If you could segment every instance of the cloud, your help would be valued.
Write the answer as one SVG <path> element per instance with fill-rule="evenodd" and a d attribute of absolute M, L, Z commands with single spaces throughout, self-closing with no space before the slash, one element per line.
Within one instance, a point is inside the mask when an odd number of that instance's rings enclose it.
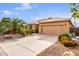
<path fill-rule="evenodd" d="M 1 12 L 5 15 L 11 15 L 13 13 L 9 10 L 4 10 Z"/>
<path fill-rule="evenodd" d="M 16 8 L 16 10 L 28 10 L 32 9 L 31 5 L 28 3 L 22 3 L 21 6 Z"/>

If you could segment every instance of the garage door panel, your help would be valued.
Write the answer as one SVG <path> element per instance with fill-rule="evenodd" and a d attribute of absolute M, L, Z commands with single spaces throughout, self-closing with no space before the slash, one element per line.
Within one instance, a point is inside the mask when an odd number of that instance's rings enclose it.
<path fill-rule="evenodd" d="M 42 33 L 48 35 L 58 35 L 63 34 L 63 26 L 42 26 Z"/>

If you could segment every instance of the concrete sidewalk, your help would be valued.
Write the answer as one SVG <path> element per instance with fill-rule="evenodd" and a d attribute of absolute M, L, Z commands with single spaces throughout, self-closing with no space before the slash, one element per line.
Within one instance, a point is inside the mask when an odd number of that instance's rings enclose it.
<path fill-rule="evenodd" d="M 54 41 L 51 42 L 43 40 L 42 40 L 38 40 L 42 38 L 41 37 L 43 38 L 41 39 L 45 39 L 44 35 L 43 37 L 41 36 L 39 35 L 40 36 L 36 35 L 34 36 L 30 36 L 19 39 L 15 40 L 17 41 L 12 41 L 2 42 L 1 41 L 0 46 L 6 54 L 4 55 L 13 56 L 35 56 L 47 48 L 53 44 L 58 40 L 54 38 Z M 53 39 L 53 37 L 51 38 L 47 38 L 51 40 L 52 39 Z"/>

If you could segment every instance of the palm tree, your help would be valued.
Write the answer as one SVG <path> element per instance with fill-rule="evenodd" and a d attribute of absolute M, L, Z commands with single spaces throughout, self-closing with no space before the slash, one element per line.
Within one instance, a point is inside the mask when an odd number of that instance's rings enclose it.
<path fill-rule="evenodd" d="M 10 18 L 3 17 L 0 22 L 0 32 L 1 30 L 3 34 L 4 33 L 10 30 L 11 25 Z"/>
<path fill-rule="evenodd" d="M 12 24 L 12 33 L 18 33 L 24 35 L 26 35 L 28 31 L 27 28 L 29 27 L 28 24 L 27 24 L 22 20 L 17 19 L 19 18 L 15 18 L 10 22 L 12 22 L 11 26 Z"/>
<path fill-rule="evenodd" d="M 29 26 L 25 24 L 21 24 L 23 25 L 19 28 L 19 33 L 20 33 L 24 36 L 28 34 L 29 32 L 28 26 L 29 28 Z"/>
<path fill-rule="evenodd" d="M 4 33 L 9 34 L 9 33 L 14 34 L 19 34 L 24 35 L 29 34 L 30 30 L 29 32 L 30 29 L 28 24 L 26 24 L 23 20 L 16 18 L 12 18 L 14 19 L 4 17 L 4 18 L 1 19 L 0 24 L 0 33 L 6 34 Z"/>
<path fill-rule="evenodd" d="M 74 19 L 74 31 L 76 31 L 75 27 L 76 29 L 76 18 L 78 18 L 79 20 L 79 5 L 78 5 L 75 3 L 71 3 L 70 5 L 72 6 L 71 9 L 72 16 L 70 17 Z"/>
<path fill-rule="evenodd" d="M 11 30 L 15 33 L 19 33 L 18 32 L 21 27 L 25 27 L 22 25 L 27 24 L 22 20 L 17 19 L 19 18 L 16 18 L 12 19 L 12 24 L 11 22 L 12 26 L 13 29 Z"/>

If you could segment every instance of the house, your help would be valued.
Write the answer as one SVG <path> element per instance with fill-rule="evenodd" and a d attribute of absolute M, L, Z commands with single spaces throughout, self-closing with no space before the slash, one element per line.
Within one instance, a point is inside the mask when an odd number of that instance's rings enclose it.
<path fill-rule="evenodd" d="M 75 33 L 76 36 L 79 36 L 79 27 L 74 27 L 76 28 L 71 28 L 71 32 L 74 33 Z"/>
<path fill-rule="evenodd" d="M 76 36 L 79 36 L 79 27 L 77 27 L 75 33 L 76 31 Z"/>
<path fill-rule="evenodd" d="M 35 23 L 32 24 L 32 29 L 36 31 L 37 34 L 38 32 L 39 24 Z"/>
<path fill-rule="evenodd" d="M 39 24 L 38 25 L 34 25 L 33 24 L 33 28 L 35 28 L 34 26 L 35 26 L 39 27 L 35 29 L 39 29 L 38 30 L 38 33 L 48 35 L 58 35 L 68 33 L 70 32 L 70 28 L 73 28 L 73 24 L 71 23 L 70 19 L 64 18 L 47 18 L 49 19 L 45 19 L 39 20 Z"/>

